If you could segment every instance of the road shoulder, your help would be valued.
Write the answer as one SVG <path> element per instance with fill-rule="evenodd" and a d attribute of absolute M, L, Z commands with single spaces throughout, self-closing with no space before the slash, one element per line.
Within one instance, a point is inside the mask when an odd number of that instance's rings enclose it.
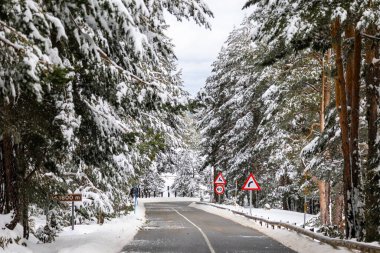
<path fill-rule="evenodd" d="M 244 226 L 257 230 L 277 241 L 289 248 L 297 252 L 302 253 L 318 253 L 322 252 L 327 253 L 337 253 L 335 252 L 344 253 L 354 252 L 343 248 L 335 249 L 329 245 L 323 244 L 319 242 L 299 234 L 295 232 L 284 229 L 275 229 L 263 227 L 254 221 L 242 216 L 234 214 L 227 210 L 218 209 L 218 208 L 206 205 L 202 205 L 193 203 L 189 206 L 195 208 L 196 208 L 222 217 L 233 221 Z"/>

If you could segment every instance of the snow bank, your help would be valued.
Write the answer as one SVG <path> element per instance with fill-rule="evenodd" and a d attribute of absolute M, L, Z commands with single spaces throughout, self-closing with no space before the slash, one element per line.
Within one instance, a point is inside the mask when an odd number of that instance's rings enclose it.
<path fill-rule="evenodd" d="M 23 229 L 21 225 L 17 224 L 15 228 L 16 229 L 10 230 L 6 228 L 6 224 L 8 224 L 12 221 L 14 213 L 8 213 L 10 214 L 0 215 L 0 245 L 1 245 L 6 241 L 11 242 L 6 244 L 8 244 L 5 251 L 1 246 L 0 249 L 0 253 L 6 252 L 19 253 L 28 253 L 32 252 L 28 250 L 23 246 L 19 245 L 14 242 L 18 238 L 22 238 L 23 233 Z M 25 239 L 20 239 L 23 241 L 19 241 L 20 245 L 24 240 Z"/>
<path fill-rule="evenodd" d="M 252 216 L 258 217 L 259 218 L 263 218 L 272 221 L 282 222 L 286 223 L 295 224 L 299 226 L 304 224 L 304 213 L 297 212 L 277 209 L 268 209 L 256 208 L 252 208 Z M 249 207 L 245 207 L 229 205 L 225 205 L 221 204 L 223 205 L 217 205 L 219 206 L 230 209 L 231 210 L 242 212 L 248 214 L 249 214 Z M 318 215 L 316 215 L 306 214 L 306 222 L 311 219 L 314 218 L 318 217 Z"/>
<path fill-rule="evenodd" d="M 219 209 L 215 207 L 207 205 L 201 205 L 193 203 L 189 206 L 214 214 L 215 214 L 240 224 L 257 230 L 279 242 L 293 250 L 300 253 L 321 253 L 319 252 L 328 253 L 352 253 L 353 251 L 347 249 L 339 248 L 333 248 L 332 246 L 324 244 L 292 231 L 289 231 L 285 229 L 275 229 L 263 227 L 258 224 L 252 220 L 242 216 L 233 214 L 232 212 L 227 210 Z M 277 214 L 276 217 L 281 219 L 281 215 Z M 290 216 L 286 217 L 289 218 Z"/>
<path fill-rule="evenodd" d="M 34 253 L 31 250 L 23 246 L 15 244 L 10 244 L 5 250 L 0 247 L 0 252 L 3 253 L 3 252 L 6 253 Z"/>
<path fill-rule="evenodd" d="M 27 250 L 25 247 L 25 251 L 16 251 L 22 253 L 91 253 L 120 252 L 122 248 L 130 242 L 138 231 L 145 221 L 145 209 L 143 204 L 139 204 L 135 215 L 133 212 L 126 216 L 107 221 L 102 225 L 95 224 L 91 225 L 76 225 L 74 230 L 71 230 L 71 227 L 66 227 L 62 233 L 60 233 L 55 242 L 48 244 L 29 244 Z"/>

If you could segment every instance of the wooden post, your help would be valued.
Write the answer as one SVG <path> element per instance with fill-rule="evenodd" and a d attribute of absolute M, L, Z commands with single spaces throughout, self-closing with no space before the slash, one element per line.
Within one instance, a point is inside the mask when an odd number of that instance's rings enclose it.
<path fill-rule="evenodd" d="M 74 230 L 74 201 L 72 201 L 72 215 L 71 220 L 72 226 L 72 230 Z"/>

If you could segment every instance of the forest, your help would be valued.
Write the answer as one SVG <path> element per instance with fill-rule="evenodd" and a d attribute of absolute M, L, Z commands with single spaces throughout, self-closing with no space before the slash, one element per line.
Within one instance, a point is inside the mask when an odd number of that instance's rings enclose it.
<path fill-rule="evenodd" d="M 70 223 L 70 212 L 59 201 L 52 201 L 51 196 L 70 193 L 81 194 L 83 198 L 82 204 L 76 207 L 76 220 L 97 219 L 100 214 L 113 217 L 121 210 L 129 209 L 129 189 L 138 184 L 146 188 L 143 183 L 149 179 L 151 190 L 161 185 L 158 174 L 174 164 L 178 149 L 186 148 L 182 136 L 186 128 L 183 115 L 190 102 L 187 92 L 183 89 L 180 71 L 176 67 L 172 43 L 164 32 L 167 26 L 163 12 L 173 15 L 179 20 L 191 19 L 201 26 L 210 27 L 207 18 L 213 14 L 201 0 L 173 2 L 169 0 L 150 1 L 98 0 L 94 1 L 24 0 L 1 0 L 0 8 L 0 214 L 12 214 L 12 221 L 5 226 L 11 231 L 20 223 L 23 227 L 23 237 L 28 239 L 30 232 L 47 241 L 51 240 L 51 234 Z M 44 213 L 48 222 L 45 228 L 32 228 L 28 217 Z M 16 238 L 2 238 L 1 242 L 7 244 Z"/>
<path fill-rule="evenodd" d="M 201 145 L 205 160 L 203 167 L 211 166 L 214 172 L 223 171 L 229 184 L 229 191 L 234 191 L 236 183 L 242 185 L 249 172 L 253 172 L 263 190 L 254 196 L 254 202 L 261 206 L 267 203 L 288 210 L 303 211 L 305 205 L 309 210 L 320 211 L 320 225 L 339 232 L 343 237 L 369 241 L 380 241 L 380 186 L 378 117 L 379 113 L 379 1 L 317 1 L 281 0 L 277 1 L 253 0 L 245 4 L 254 11 L 240 25 L 232 31 L 213 65 L 213 74 L 208 78 L 205 86 L 198 96 L 202 108 L 197 115 L 202 138 Z M 243 204 L 246 193 L 238 191 L 239 203 Z"/>
<path fill-rule="evenodd" d="M 100 214 L 110 217 L 131 207 L 128 198 L 130 189 L 137 184 L 147 192 L 159 191 L 163 184 L 159 175 L 164 172 L 176 172 L 174 189 L 186 195 L 199 192 L 201 185 L 210 186 L 210 173 L 222 172 L 228 182 L 226 203 L 236 194 L 240 205 L 245 204 L 246 192 L 234 192 L 236 183 L 241 185 L 251 171 L 263 190 L 254 196 L 254 204 L 261 207 L 266 204 L 287 210 L 320 212 L 319 225 L 335 231 L 343 237 L 367 242 L 380 241 L 380 206 L 379 87 L 380 77 L 379 56 L 380 0 L 353 1 L 333 0 L 310 1 L 298 0 L 248 0 L 245 6 L 251 13 L 231 32 L 213 65 L 213 72 L 196 98 L 192 98 L 184 89 L 171 39 L 164 34 L 167 27 L 165 12 L 180 20 L 190 20 L 208 29 L 213 13 L 203 0 L 22 0 L 0 0 L 0 215 L 12 215 L 12 221 L 5 226 L 11 231 L 21 223 L 25 239 L 32 233 L 39 238 L 51 238 L 61 226 L 69 225 L 69 212 L 50 197 L 59 194 L 83 194 L 83 204 L 76 207 L 76 218 L 82 220 L 98 219 Z M 46 228 L 34 228 L 28 217 L 38 214 L 46 214 Z M 5 245 L 16 238 L 0 238 Z"/>

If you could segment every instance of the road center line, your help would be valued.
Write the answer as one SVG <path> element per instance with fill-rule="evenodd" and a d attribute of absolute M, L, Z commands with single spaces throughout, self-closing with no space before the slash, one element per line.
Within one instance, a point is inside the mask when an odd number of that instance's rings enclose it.
<path fill-rule="evenodd" d="M 206 243 L 208 246 L 211 253 L 215 253 L 215 251 L 212 246 L 208 238 L 205 233 L 204 233 L 200 227 L 199 227 L 186 217 L 175 209 L 173 208 L 172 208 L 174 211 L 185 219 L 200 231 L 206 242 Z"/>

